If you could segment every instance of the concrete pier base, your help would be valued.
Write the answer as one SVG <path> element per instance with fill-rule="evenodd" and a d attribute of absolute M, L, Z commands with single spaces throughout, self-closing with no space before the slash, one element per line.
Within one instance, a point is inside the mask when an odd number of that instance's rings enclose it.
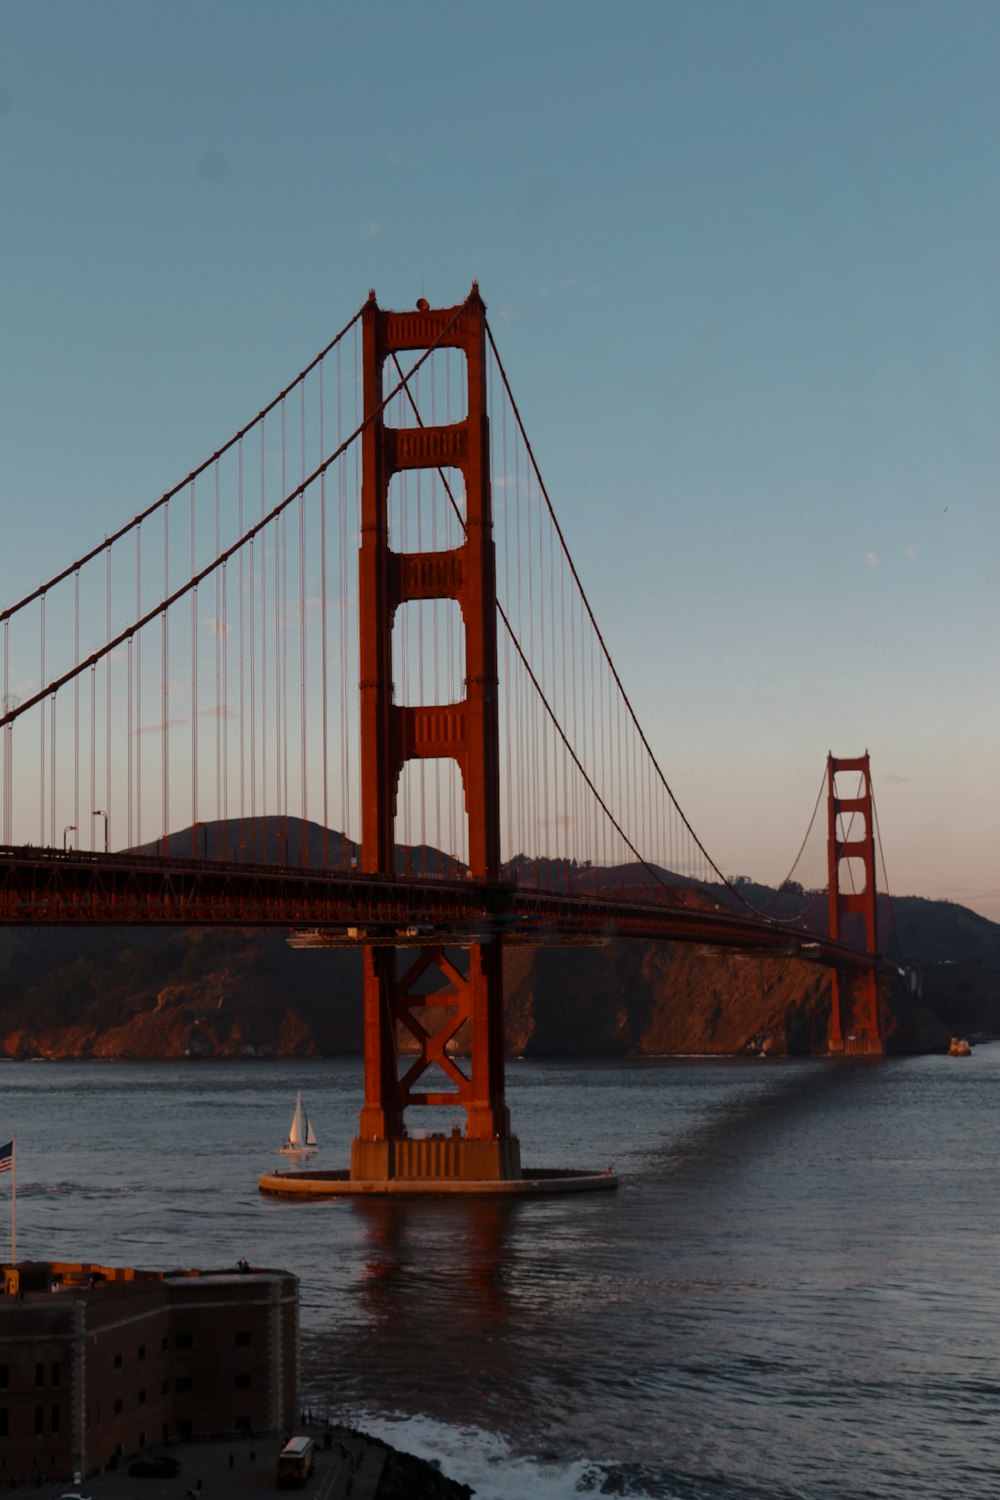
<path fill-rule="evenodd" d="M 303 1171 L 279 1170 L 261 1175 L 258 1186 L 262 1192 L 301 1198 L 385 1195 L 420 1196 L 544 1196 L 556 1194 L 615 1190 L 619 1179 L 609 1170 L 597 1173 L 547 1168 L 524 1169 L 520 1178 L 495 1179 L 476 1179 L 456 1177 L 403 1177 L 358 1179 L 345 1169 L 338 1171 L 309 1170 Z"/>
<path fill-rule="evenodd" d="M 883 1057 L 887 1054 L 882 1036 L 872 1036 L 865 1032 L 849 1033 L 839 1045 L 831 1044 L 828 1048 L 828 1056 L 864 1056 Z"/>
<path fill-rule="evenodd" d="M 519 1141 L 515 1138 L 481 1140 L 435 1134 L 430 1136 L 380 1140 L 353 1139 L 351 1155 L 350 1178 L 357 1181 L 410 1181 L 414 1180 L 488 1182 L 519 1180 L 522 1175 Z"/>

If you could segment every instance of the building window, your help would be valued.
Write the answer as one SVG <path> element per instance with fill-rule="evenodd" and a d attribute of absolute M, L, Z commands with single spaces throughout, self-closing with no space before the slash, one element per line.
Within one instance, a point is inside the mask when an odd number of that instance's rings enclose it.
<path fill-rule="evenodd" d="M 114 1356 L 114 1368 L 121 1368 L 123 1361 L 122 1353 L 118 1352 Z"/>
<path fill-rule="evenodd" d="M 6 1437 L 8 1434 L 8 1409 L 4 1407 L 0 1409 L 0 1437 Z"/>
<path fill-rule="evenodd" d="M 177 1421 L 176 1426 L 177 1435 L 182 1438 L 191 1436 L 193 1432 L 193 1423 L 191 1419 L 184 1418 Z"/>
<path fill-rule="evenodd" d="M 189 1334 L 178 1334 L 175 1339 L 175 1348 L 178 1350 L 190 1350 L 193 1346 L 193 1337 Z"/>
<path fill-rule="evenodd" d="M 41 1434 L 44 1430 L 44 1408 L 41 1406 L 36 1406 L 35 1411 L 35 1420 L 34 1429 L 36 1434 Z"/>
<path fill-rule="evenodd" d="M 146 1403 L 146 1392 L 144 1389 L 140 1389 L 138 1395 L 138 1402 L 140 1405 Z"/>
<path fill-rule="evenodd" d="M 190 1393 L 193 1389 L 193 1382 L 192 1377 L 182 1376 L 176 1378 L 174 1388 L 176 1393 Z"/>
<path fill-rule="evenodd" d="M 0 1389 L 8 1389 L 9 1370 L 7 1363 L 2 1363 L 0 1366 Z"/>
<path fill-rule="evenodd" d="M 146 1349 L 145 1345 L 140 1345 L 138 1351 L 138 1358 L 140 1361 L 145 1360 L 146 1356 Z"/>
<path fill-rule="evenodd" d="M 58 1434 L 60 1430 L 60 1407 L 57 1403 L 51 1406 L 51 1433 Z"/>
<path fill-rule="evenodd" d="M 161 1393 L 165 1395 L 169 1393 L 169 1379 L 163 1378 L 161 1385 Z"/>
<path fill-rule="evenodd" d="M 237 1430 L 241 1432 L 252 1432 L 252 1421 L 250 1416 L 237 1416 L 235 1425 Z"/>
<path fill-rule="evenodd" d="M 252 1332 L 247 1330 L 237 1331 L 234 1335 L 234 1343 L 236 1347 L 244 1347 L 252 1345 Z"/>
<path fill-rule="evenodd" d="M 59 1361 L 53 1361 L 51 1365 L 51 1383 L 53 1387 L 59 1387 L 61 1378 L 61 1369 Z"/>
<path fill-rule="evenodd" d="M 169 1340 L 167 1336 L 163 1336 L 161 1339 L 161 1352 L 167 1352 L 169 1345 Z"/>
<path fill-rule="evenodd" d="M 235 1388 L 240 1389 L 251 1389 L 252 1381 L 250 1373 L 240 1373 L 235 1376 Z"/>
<path fill-rule="evenodd" d="M 114 1404 L 114 1410 L 115 1414 L 120 1414 L 123 1409 L 123 1402 L 122 1398 L 116 1398 Z"/>
<path fill-rule="evenodd" d="M 35 1365 L 35 1382 L 36 1388 L 42 1387 L 44 1383 L 44 1364 L 40 1362 Z"/>

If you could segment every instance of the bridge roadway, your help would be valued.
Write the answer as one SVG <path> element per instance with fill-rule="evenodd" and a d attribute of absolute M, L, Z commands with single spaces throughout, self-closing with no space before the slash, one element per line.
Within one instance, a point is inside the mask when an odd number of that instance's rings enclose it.
<path fill-rule="evenodd" d="M 460 944 L 502 936 L 505 943 L 547 946 L 602 942 L 615 938 L 673 941 L 772 956 L 791 957 L 843 970 L 891 970 L 884 959 L 783 922 L 685 903 L 683 887 L 672 901 L 624 900 L 600 893 L 572 894 L 531 889 L 507 883 L 375 876 L 362 873 L 122 853 L 63 852 L 40 846 L 0 846 L 0 925 L 131 925 L 262 927 L 294 929 L 294 946 L 323 946 Z"/>

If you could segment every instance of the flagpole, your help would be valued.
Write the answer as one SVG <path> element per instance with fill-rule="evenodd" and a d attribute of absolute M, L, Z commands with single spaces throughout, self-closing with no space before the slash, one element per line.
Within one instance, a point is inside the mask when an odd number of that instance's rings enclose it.
<path fill-rule="evenodd" d="M 11 1264 L 16 1266 L 16 1132 L 12 1134 L 11 1180 Z"/>

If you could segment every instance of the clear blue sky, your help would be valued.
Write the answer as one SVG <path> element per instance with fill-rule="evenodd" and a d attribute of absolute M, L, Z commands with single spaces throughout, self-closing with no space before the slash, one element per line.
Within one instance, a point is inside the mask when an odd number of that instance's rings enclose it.
<path fill-rule="evenodd" d="M 810 811 L 826 755 L 870 751 L 891 883 L 896 892 L 950 897 L 1000 919 L 1000 6 L 995 4 L 715 2 L 317 3 L 313 0 L 76 0 L 0 6 L 0 505 L 0 600 L 5 603 L 175 482 L 263 404 L 376 288 L 383 306 L 458 302 L 477 277 L 544 474 L 619 668 L 686 812 L 722 868 L 776 880 L 786 872 Z"/>

